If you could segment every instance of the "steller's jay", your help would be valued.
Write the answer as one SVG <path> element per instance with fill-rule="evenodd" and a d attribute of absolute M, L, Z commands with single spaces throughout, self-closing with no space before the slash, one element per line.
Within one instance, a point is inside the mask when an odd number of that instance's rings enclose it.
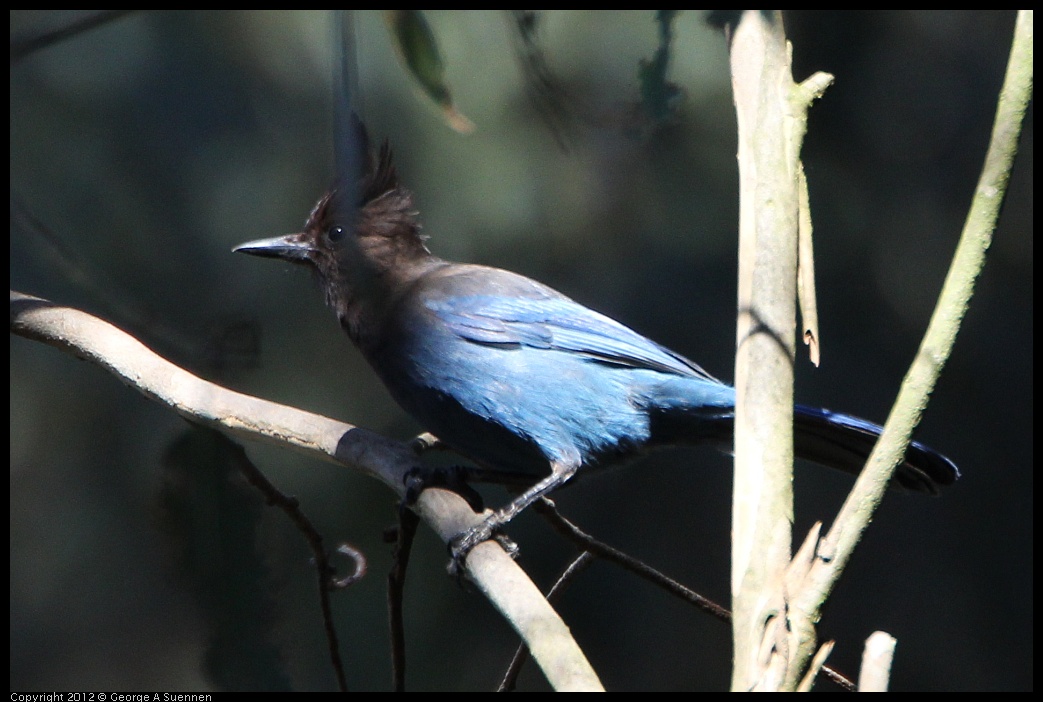
<path fill-rule="evenodd" d="M 375 160 L 360 122 L 355 123 L 366 162 L 355 201 L 347 208 L 337 204 L 350 189 L 335 188 L 318 201 L 302 232 L 241 244 L 234 251 L 306 264 L 313 269 L 342 326 L 397 401 L 424 429 L 504 482 L 524 481 L 531 487 L 453 545 L 454 556 L 461 557 L 539 497 L 563 485 L 580 471 L 608 464 L 656 446 L 706 443 L 731 450 L 735 390 L 709 375 L 695 363 L 534 280 L 502 269 L 442 261 L 426 248 L 411 193 L 399 184 L 386 140 Z M 882 427 L 852 416 L 797 405 L 794 412 L 795 454 L 800 457 L 857 475 L 862 468 Z M 893 480 L 905 488 L 932 494 L 960 476 L 951 460 L 913 441 Z"/>

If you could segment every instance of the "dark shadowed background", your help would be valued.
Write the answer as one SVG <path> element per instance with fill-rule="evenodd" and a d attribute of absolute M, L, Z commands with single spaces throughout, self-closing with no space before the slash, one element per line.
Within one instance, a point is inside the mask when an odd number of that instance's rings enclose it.
<path fill-rule="evenodd" d="M 416 432 L 342 334 L 305 271 L 229 253 L 233 244 L 298 229 L 331 177 L 330 15 L 304 12 L 137 13 L 30 56 L 11 70 L 12 288 L 97 313 L 186 368 L 232 388 L 328 415 L 403 439 Z M 654 12 L 547 13 L 538 36 L 572 117 L 564 151 L 527 94 L 506 14 L 428 12 L 458 106 L 478 127 L 469 137 L 450 131 L 401 66 L 379 13 L 357 17 L 362 109 L 372 135 L 392 140 L 402 179 L 415 193 L 435 254 L 505 267 L 544 281 L 731 379 L 734 342 L 737 200 L 735 128 L 725 42 L 693 11 L 675 20 L 669 75 L 685 99 L 658 122 L 641 116 L 638 70 L 659 46 Z M 11 689 L 72 691 L 251 688 L 333 689 L 308 552 L 285 518 L 231 479 L 200 486 L 191 466 L 213 476 L 203 455 L 220 453 L 181 419 L 97 368 L 37 343 L 11 338 Z M 817 370 L 798 352 L 797 399 L 881 421 L 916 350 L 954 250 L 984 154 L 1012 33 L 1013 12 L 788 13 L 797 79 L 821 69 L 837 80 L 813 108 L 804 153 L 814 215 L 823 361 Z M 855 673 L 863 639 L 879 628 L 898 637 L 893 688 L 932 690 L 1025 690 L 1033 687 L 1032 658 L 1032 121 L 1030 112 L 997 237 L 962 331 L 917 436 L 957 461 L 965 477 L 937 499 L 889 495 L 826 611 L 820 634 L 838 641 L 831 663 Z M 711 450 L 669 451 L 587 479 L 557 495 L 559 506 L 586 529 L 727 604 L 731 460 Z M 729 684 L 730 630 L 611 566 L 598 563 L 566 595 L 559 609 L 609 689 L 723 689 Z M 270 447 L 247 444 L 248 455 L 283 489 L 298 496 L 329 542 L 350 540 L 370 555 L 370 576 L 333 600 L 352 688 L 387 690 L 390 673 L 384 590 L 390 552 L 380 535 L 395 519 L 394 495 L 374 481 Z M 488 689 L 495 686 L 517 640 L 484 600 L 445 576 L 446 550 L 422 526 L 409 576 L 406 613 L 410 689 Z M 524 515 L 512 528 L 524 565 L 544 587 L 573 553 L 534 515 Z M 797 468 L 797 533 L 835 513 L 849 481 L 811 465 Z M 12 37 L 66 24 L 76 14 L 12 11 Z M 527 690 L 547 687 L 532 667 L 520 680 Z M 491 504 L 507 499 L 502 490 L 487 489 Z"/>

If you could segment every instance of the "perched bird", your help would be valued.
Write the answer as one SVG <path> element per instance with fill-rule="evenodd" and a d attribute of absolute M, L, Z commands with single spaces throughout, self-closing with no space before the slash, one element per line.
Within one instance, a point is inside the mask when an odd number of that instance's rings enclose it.
<path fill-rule="evenodd" d="M 241 244 L 234 251 L 304 264 L 312 268 L 342 326 L 403 410 L 447 445 L 505 482 L 526 481 L 531 487 L 455 543 L 454 555 L 463 555 L 532 502 L 584 472 L 659 446 L 707 443 L 729 450 L 732 445 L 735 389 L 709 375 L 695 363 L 534 280 L 499 268 L 443 261 L 427 249 L 411 193 L 399 184 L 387 141 L 375 155 L 359 122 L 356 132 L 366 156 L 361 181 L 356 188 L 341 184 L 321 198 L 300 233 Z M 794 413 L 795 455 L 857 475 L 882 430 L 880 426 L 852 416 L 797 405 Z M 893 480 L 905 488 L 930 494 L 960 477 L 954 463 L 921 443 L 912 442 Z"/>

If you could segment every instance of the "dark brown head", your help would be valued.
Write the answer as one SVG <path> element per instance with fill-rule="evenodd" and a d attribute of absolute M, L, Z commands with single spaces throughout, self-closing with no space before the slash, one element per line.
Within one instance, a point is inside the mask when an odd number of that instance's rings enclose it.
<path fill-rule="evenodd" d="M 232 251 L 306 264 L 316 272 L 326 295 L 327 303 L 336 310 L 343 321 L 350 307 L 385 298 L 395 286 L 412 277 L 412 271 L 433 259 L 420 234 L 421 227 L 411 193 L 399 184 L 389 144 L 385 141 L 376 155 L 369 148 L 365 130 L 360 126 L 359 132 L 366 156 L 362 177 L 357 185 L 357 198 L 344 198 L 343 183 L 324 194 L 309 216 L 303 231 L 278 237 L 247 242 L 236 247 Z"/>

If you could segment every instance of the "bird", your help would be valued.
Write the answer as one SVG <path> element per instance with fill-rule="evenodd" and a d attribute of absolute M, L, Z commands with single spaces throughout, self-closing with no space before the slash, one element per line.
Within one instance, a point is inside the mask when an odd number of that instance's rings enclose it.
<path fill-rule="evenodd" d="M 239 244 L 234 252 L 280 259 L 311 268 L 341 326 L 397 402 L 420 426 L 491 476 L 528 488 L 449 545 L 455 562 L 477 544 L 493 536 L 528 505 L 589 471 L 616 464 L 656 447 L 705 443 L 730 452 L 734 429 L 735 390 L 683 356 L 536 280 L 500 268 L 442 260 L 429 250 L 412 193 L 400 183 L 388 140 L 371 150 L 365 127 L 353 116 L 363 162 L 357 179 L 339 179 L 318 201 L 300 232 Z M 798 457 L 858 475 L 883 428 L 873 422 L 829 410 L 797 405 L 794 409 L 794 452 Z M 891 483 L 911 491 L 934 494 L 961 475 L 952 460 L 913 440 Z"/>

